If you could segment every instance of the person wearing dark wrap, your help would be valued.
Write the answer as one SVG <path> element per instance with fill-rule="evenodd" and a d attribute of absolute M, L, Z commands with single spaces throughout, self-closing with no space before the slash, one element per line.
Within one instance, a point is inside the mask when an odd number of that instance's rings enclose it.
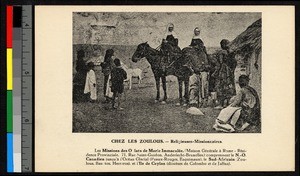
<path fill-rule="evenodd" d="M 85 96 L 84 91 L 86 76 L 88 69 L 84 60 L 85 54 L 84 50 L 78 50 L 77 53 L 76 68 L 75 66 L 76 73 L 73 79 L 73 102 L 75 103 L 82 102 L 86 100 L 87 100 Z"/>
<path fill-rule="evenodd" d="M 105 103 L 108 103 L 109 102 L 109 98 L 106 94 L 107 88 L 109 77 L 110 73 L 111 75 L 111 70 L 115 67 L 114 65 L 113 58 L 114 54 L 114 50 L 113 49 L 109 49 L 105 51 L 107 52 L 106 53 L 104 57 L 104 62 L 101 63 L 102 71 L 102 72 L 104 75 L 104 77 L 103 92 L 105 99 Z"/>
<path fill-rule="evenodd" d="M 235 52 L 230 52 L 229 43 L 230 43 L 229 40 L 225 39 L 222 39 L 220 43 L 222 50 L 219 54 L 222 54 L 223 56 L 223 61 L 230 69 L 231 70 L 230 75 L 230 81 L 233 86 L 234 87 L 235 87 L 234 72 L 237 65 L 237 61 L 235 59 Z"/>
<path fill-rule="evenodd" d="M 221 107 L 225 107 L 228 105 L 229 101 L 229 100 L 234 94 L 231 90 L 233 87 L 231 77 L 231 72 L 232 72 L 228 65 L 224 63 L 224 56 L 225 55 L 221 54 L 216 56 L 218 61 L 216 65 L 215 70 L 212 74 L 211 76 L 216 79 L 216 84 L 217 98 L 219 103 L 216 105 L 219 105 Z"/>
<path fill-rule="evenodd" d="M 123 110 L 124 109 L 120 106 L 121 104 L 121 97 L 124 91 L 124 80 L 128 79 L 127 78 L 127 74 L 125 70 L 121 67 L 121 63 L 119 59 L 117 57 L 114 61 L 114 63 L 116 67 L 112 69 L 111 74 L 111 81 L 112 85 L 111 86 L 111 90 L 113 93 L 113 98 L 112 107 L 115 109 Z"/>

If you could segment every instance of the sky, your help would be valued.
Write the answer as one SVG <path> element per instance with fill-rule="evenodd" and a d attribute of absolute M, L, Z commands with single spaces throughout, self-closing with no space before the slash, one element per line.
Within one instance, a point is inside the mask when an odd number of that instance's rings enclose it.
<path fill-rule="evenodd" d="M 196 12 L 176 13 L 178 12 L 164 13 L 127 12 L 112 12 L 106 13 L 100 12 L 102 13 L 90 13 L 87 15 L 83 16 L 77 13 L 73 13 L 73 38 L 74 44 L 80 44 L 84 43 L 110 45 L 136 45 L 147 41 L 154 48 L 160 44 L 165 33 L 168 23 L 173 23 L 175 26 L 174 31 L 178 34 L 179 46 L 182 48 L 189 45 L 193 36 L 193 31 L 195 27 L 199 27 L 201 31 L 201 37 L 206 47 L 219 47 L 221 39 L 227 39 L 231 41 L 241 33 L 247 29 L 252 23 L 261 18 L 261 13 L 238 13 Z M 82 37 L 86 34 L 86 37 L 89 30 L 91 34 L 89 39 Z"/>

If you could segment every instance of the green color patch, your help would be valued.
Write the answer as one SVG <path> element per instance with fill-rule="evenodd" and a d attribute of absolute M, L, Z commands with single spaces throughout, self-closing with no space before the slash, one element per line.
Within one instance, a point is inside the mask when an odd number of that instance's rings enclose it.
<path fill-rule="evenodd" d="M 12 92 L 13 91 L 9 90 L 7 92 L 7 131 L 8 133 L 12 133 L 13 131 L 13 97 Z"/>

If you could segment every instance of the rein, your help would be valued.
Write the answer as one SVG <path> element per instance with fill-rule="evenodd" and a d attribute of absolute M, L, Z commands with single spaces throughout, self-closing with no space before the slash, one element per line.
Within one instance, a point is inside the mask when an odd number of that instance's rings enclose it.
<path fill-rule="evenodd" d="M 143 47 L 141 54 L 140 52 L 139 56 L 144 56 L 145 57 L 149 56 L 149 52 L 146 52 L 147 47 L 146 49 L 146 47 L 148 46 L 144 46 L 144 49 Z M 179 58 L 177 58 L 177 59 L 171 62 L 167 67 L 171 67 Z M 161 46 L 160 44 L 158 47 L 153 50 L 156 50 L 157 52 L 161 51 L 159 50 L 161 47 Z M 160 63 L 159 63 L 160 66 L 162 64 Z M 161 58 L 160 61 L 161 62 Z"/>

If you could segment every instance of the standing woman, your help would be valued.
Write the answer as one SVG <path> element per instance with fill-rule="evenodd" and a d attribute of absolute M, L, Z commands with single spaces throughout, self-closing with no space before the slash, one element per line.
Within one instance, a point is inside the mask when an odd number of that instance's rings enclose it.
<path fill-rule="evenodd" d="M 85 82 L 86 78 L 87 71 L 87 67 L 84 60 L 85 54 L 86 53 L 82 50 L 79 50 L 77 53 L 77 58 L 75 70 L 76 70 L 76 73 L 73 80 L 73 102 L 75 103 L 82 102 L 86 100 L 84 93 Z"/>
<path fill-rule="evenodd" d="M 101 63 L 102 71 L 102 72 L 104 75 L 104 79 L 103 92 L 105 99 L 105 103 L 108 103 L 109 101 L 109 97 L 107 96 L 106 95 L 107 86 L 109 78 L 110 73 L 111 75 L 111 71 L 114 67 L 113 57 L 114 55 L 114 51 L 113 49 L 110 49 L 106 50 L 106 53 L 104 57 L 104 62 Z"/>
<path fill-rule="evenodd" d="M 231 86 L 232 88 L 231 74 L 231 70 L 224 62 L 224 56 L 223 54 L 219 54 L 217 57 L 218 61 L 216 68 L 216 69 L 212 75 L 212 77 L 214 77 L 216 81 L 216 85 L 217 97 L 219 104 L 218 108 L 226 107 L 227 106 L 229 101 L 227 98 L 232 96 L 234 95 L 229 94 L 230 90 L 229 90 Z"/>
<path fill-rule="evenodd" d="M 234 88 L 235 88 L 235 79 L 234 72 L 236 68 L 237 64 L 237 62 L 235 58 L 235 52 L 230 51 L 229 44 L 230 44 L 229 40 L 225 39 L 222 39 L 220 43 L 222 51 L 221 52 L 223 55 L 223 61 L 230 69 L 230 81 Z"/>

